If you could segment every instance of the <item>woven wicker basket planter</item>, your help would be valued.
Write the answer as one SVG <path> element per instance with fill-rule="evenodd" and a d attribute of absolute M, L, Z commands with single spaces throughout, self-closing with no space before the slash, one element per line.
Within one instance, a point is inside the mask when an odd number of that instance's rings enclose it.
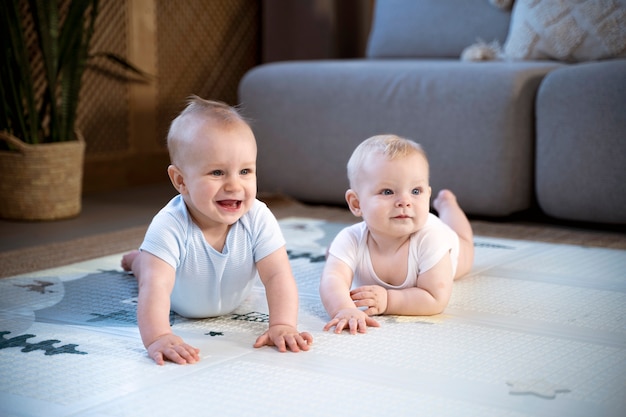
<path fill-rule="evenodd" d="M 73 217 L 80 214 L 85 143 L 80 133 L 75 133 L 78 140 L 54 143 L 33 145 L 27 144 L 8 134 L 0 132 L 0 140 L 10 143 L 18 151 L 0 151 L 0 217 L 7 219 L 28 220 L 53 220 Z"/>

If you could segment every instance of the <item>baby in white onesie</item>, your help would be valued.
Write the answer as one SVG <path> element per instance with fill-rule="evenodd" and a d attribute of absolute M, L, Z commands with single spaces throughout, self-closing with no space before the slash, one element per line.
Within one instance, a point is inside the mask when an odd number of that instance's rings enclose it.
<path fill-rule="evenodd" d="M 325 331 L 335 327 L 335 332 L 339 333 L 346 329 L 353 334 L 366 332 L 367 326 L 380 326 L 372 316 L 383 314 L 412 315 L 434 315 L 442 312 L 449 302 L 453 281 L 470 271 L 474 258 L 473 235 L 470 223 L 450 190 L 441 190 L 433 202 L 439 217 L 429 212 L 431 192 L 428 160 L 420 145 L 410 140 L 393 135 L 381 135 L 368 138 L 356 148 L 347 164 L 350 188 L 346 193 L 346 200 L 353 215 L 364 218 L 362 222 L 344 229 L 336 237 L 329 248 L 328 257 L 320 282 L 321 299 L 331 319 L 325 326 Z"/>

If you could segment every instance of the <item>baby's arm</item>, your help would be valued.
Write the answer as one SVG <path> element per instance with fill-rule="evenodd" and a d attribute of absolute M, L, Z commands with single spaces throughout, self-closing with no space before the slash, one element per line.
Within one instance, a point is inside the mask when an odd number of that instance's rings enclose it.
<path fill-rule="evenodd" d="M 133 271 L 138 280 L 139 291 L 138 295 L 137 316 L 141 337 L 150 357 L 159 365 L 163 365 L 166 359 L 179 364 L 194 363 L 199 360 L 199 350 L 185 343 L 180 337 L 173 334 L 169 323 L 170 303 L 170 296 L 175 282 L 175 270 L 163 260 L 147 252 L 141 252 L 133 263 Z"/>
<path fill-rule="evenodd" d="M 361 333 L 365 333 L 368 326 L 379 327 L 379 323 L 357 307 L 352 299 L 350 295 L 350 289 L 353 273 L 349 266 L 335 256 L 329 254 L 322 275 L 320 283 L 320 294 L 322 302 L 331 319 L 325 326 L 324 330 L 328 330 L 334 326 L 335 328 L 335 333 L 341 333 L 344 328 L 349 330 L 351 334 Z"/>
<path fill-rule="evenodd" d="M 434 267 L 419 275 L 416 287 L 395 290 L 387 289 L 386 307 L 377 305 L 380 294 L 376 295 L 376 291 L 369 287 L 363 287 L 353 290 L 352 297 L 358 307 L 368 307 L 367 314 L 382 314 L 405 315 L 432 315 L 441 313 L 447 307 L 452 291 L 453 281 L 451 257 L 447 253 Z M 375 289 L 382 289 L 381 286 Z"/>
<path fill-rule="evenodd" d="M 265 286 L 269 312 L 269 329 L 257 339 L 253 347 L 276 346 L 280 352 L 284 352 L 288 349 L 294 352 L 308 349 L 313 340 L 312 336 L 307 332 L 298 333 L 297 326 L 298 304 L 298 293 L 285 247 L 282 247 L 258 262 L 257 267 L 261 280 Z"/>

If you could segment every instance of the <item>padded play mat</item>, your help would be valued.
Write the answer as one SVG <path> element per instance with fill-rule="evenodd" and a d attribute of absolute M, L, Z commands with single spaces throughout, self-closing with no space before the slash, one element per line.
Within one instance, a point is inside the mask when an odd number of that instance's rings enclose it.
<path fill-rule="evenodd" d="M 305 218 L 290 218 L 281 221 L 300 295 L 299 330 L 312 332 L 315 341 L 309 352 L 279 354 L 274 348 L 253 349 L 252 344 L 267 326 L 267 308 L 263 287 L 258 283 L 252 294 L 234 314 L 203 320 L 189 320 L 172 313 L 170 318 L 174 331 L 201 350 L 202 361 L 194 365 L 156 365 L 147 357 L 136 326 L 136 280 L 118 268 L 121 254 L 0 280 L 0 416 L 256 416 L 525 416 L 625 416 L 626 408 L 626 251 L 480 237 L 475 237 L 476 259 L 471 275 L 455 283 L 452 299 L 444 314 L 430 317 L 380 316 L 381 327 L 360 335 L 338 334 L 321 331 L 327 319 L 317 290 L 327 244 L 343 225 Z"/>

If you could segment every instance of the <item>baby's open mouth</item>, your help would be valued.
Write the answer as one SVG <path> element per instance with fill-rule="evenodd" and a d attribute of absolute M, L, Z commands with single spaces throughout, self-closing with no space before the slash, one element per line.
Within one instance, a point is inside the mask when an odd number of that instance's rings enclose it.
<path fill-rule="evenodd" d="M 218 201 L 218 205 L 225 208 L 232 209 L 238 209 L 241 205 L 241 200 L 220 200 L 222 201 Z"/>

